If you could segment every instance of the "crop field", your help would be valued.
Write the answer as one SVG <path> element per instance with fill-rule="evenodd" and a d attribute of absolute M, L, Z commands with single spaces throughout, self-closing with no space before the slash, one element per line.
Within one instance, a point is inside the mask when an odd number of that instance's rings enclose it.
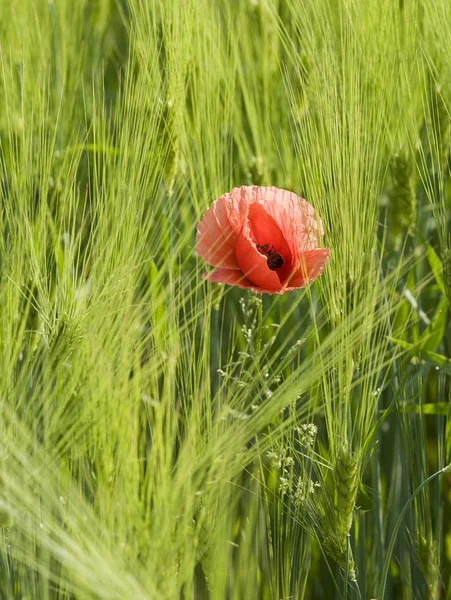
<path fill-rule="evenodd" d="M 446 600 L 451 594 L 451 0 L 0 0 L 0 600 Z"/>

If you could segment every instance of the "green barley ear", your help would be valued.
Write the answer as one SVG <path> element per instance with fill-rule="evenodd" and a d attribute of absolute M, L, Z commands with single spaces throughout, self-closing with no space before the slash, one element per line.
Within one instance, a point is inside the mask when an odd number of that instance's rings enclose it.
<path fill-rule="evenodd" d="M 415 177 L 414 158 L 407 148 L 401 147 L 399 151 L 394 155 L 391 161 L 390 168 L 392 177 L 393 187 L 390 196 L 390 210 L 392 218 L 393 235 L 395 247 L 399 247 L 406 232 L 412 235 L 415 231 L 416 226 L 417 208 L 415 192 Z"/>
<path fill-rule="evenodd" d="M 334 480 L 336 495 L 335 518 L 333 522 L 327 512 L 324 530 L 324 543 L 326 551 L 336 562 L 344 568 L 348 567 L 349 576 L 352 581 L 356 580 L 354 563 L 350 549 L 348 553 L 348 539 L 352 525 L 356 498 L 357 494 L 359 470 L 357 456 L 345 445 L 338 451 L 334 474 Z"/>
<path fill-rule="evenodd" d="M 451 306 L 451 248 L 447 247 L 443 252 L 442 258 L 443 262 L 443 278 L 445 286 L 446 293 Z"/>
<path fill-rule="evenodd" d="M 351 550 L 348 551 L 348 539 L 334 533 L 328 533 L 324 539 L 324 548 L 331 558 L 339 565 L 343 568 L 348 570 L 348 576 L 351 582 L 355 582 L 357 581 L 354 561 Z"/>
<path fill-rule="evenodd" d="M 204 523 L 199 530 L 198 550 L 207 588 L 211 593 L 214 589 L 216 565 L 217 565 L 217 551 L 215 532 L 211 530 L 210 531 Z"/>
<path fill-rule="evenodd" d="M 440 578 L 438 559 L 438 552 L 437 543 L 434 541 L 431 533 L 425 534 L 419 532 L 415 539 L 416 552 L 418 561 L 420 568 L 424 575 L 429 592 L 428 597 L 429 600 L 435 600 L 439 598 L 439 576 Z"/>
<path fill-rule="evenodd" d="M 358 466 L 356 456 L 347 447 L 343 447 L 338 454 L 335 472 L 335 479 L 337 495 L 337 505 L 339 518 L 342 532 L 344 536 L 348 536 L 352 527 L 353 515 L 357 493 L 358 483 Z"/>
<path fill-rule="evenodd" d="M 436 154 L 436 159 L 441 168 L 445 168 L 449 156 L 451 141 L 451 119 L 443 95 L 439 86 L 435 84 L 432 87 L 430 97 L 430 113 L 433 141 L 432 140 L 434 154 Z"/>

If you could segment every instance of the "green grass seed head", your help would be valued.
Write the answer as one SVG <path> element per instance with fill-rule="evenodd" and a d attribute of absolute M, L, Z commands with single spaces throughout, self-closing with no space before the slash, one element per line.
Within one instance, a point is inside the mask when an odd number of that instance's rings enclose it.
<path fill-rule="evenodd" d="M 348 549 L 348 542 L 347 538 L 343 538 L 342 536 L 335 533 L 327 533 L 324 539 L 324 548 L 331 558 L 339 565 L 345 569 L 347 569 L 349 579 L 353 582 L 357 580 L 356 576 L 355 563 L 353 558 L 351 548 Z"/>
<path fill-rule="evenodd" d="M 356 455 L 351 452 L 347 446 L 343 446 L 340 450 L 338 454 L 335 471 L 335 477 L 337 496 L 337 506 L 341 527 L 344 535 L 348 536 L 352 526 L 353 514 L 357 492 L 358 482 L 358 464 Z"/>
<path fill-rule="evenodd" d="M 420 568 L 424 575 L 429 592 L 428 598 L 431 600 L 435 600 L 439 598 L 439 581 L 440 573 L 438 559 L 438 547 L 437 543 L 433 538 L 432 532 L 424 532 L 418 531 L 415 540 L 415 547 L 418 561 Z"/>
<path fill-rule="evenodd" d="M 402 147 L 393 157 L 391 161 L 391 170 L 393 185 L 390 197 L 390 205 L 392 216 L 392 225 L 395 247 L 399 247 L 402 242 L 402 238 L 407 231 L 411 236 L 415 231 L 416 227 L 417 207 L 415 192 L 414 163 L 414 158 L 408 149 Z"/>
<path fill-rule="evenodd" d="M 358 486 L 359 472 L 359 465 L 356 454 L 351 451 L 346 443 L 339 449 L 334 470 L 334 484 L 336 492 L 334 518 L 331 517 L 330 511 L 326 509 L 323 525 L 324 547 L 326 551 L 337 563 L 348 571 L 348 575 L 351 581 L 356 581 L 355 565 L 349 545 L 349 536 L 353 521 L 353 516 Z"/>

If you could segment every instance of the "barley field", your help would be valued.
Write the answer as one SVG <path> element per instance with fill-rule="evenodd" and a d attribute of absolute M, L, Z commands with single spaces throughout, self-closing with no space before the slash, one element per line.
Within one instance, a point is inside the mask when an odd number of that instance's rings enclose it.
<path fill-rule="evenodd" d="M 451 598 L 451 0 L 0 0 L 0 598 L 7 600 L 224 600 L 434 600 Z M 325 235 L 318 242 L 329 255 L 322 274 L 300 289 L 271 294 L 206 280 L 203 274 L 212 270 L 196 252 L 196 229 L 213 201 L 240 186 L 275 187 L 295 193 L 313 206 Z"/>

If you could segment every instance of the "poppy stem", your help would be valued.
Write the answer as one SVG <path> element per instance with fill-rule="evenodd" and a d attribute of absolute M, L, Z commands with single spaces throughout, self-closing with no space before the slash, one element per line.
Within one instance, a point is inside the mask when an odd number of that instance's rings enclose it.
<path fill-rule="evenodd" d="M 262 297 L 258 303 L 257 314 L 257 322 L 256 353 L 256 359 L 257 365 L 259 368 L 261 350 L 262 332 L 263 310 L 263 299 Z"/>

